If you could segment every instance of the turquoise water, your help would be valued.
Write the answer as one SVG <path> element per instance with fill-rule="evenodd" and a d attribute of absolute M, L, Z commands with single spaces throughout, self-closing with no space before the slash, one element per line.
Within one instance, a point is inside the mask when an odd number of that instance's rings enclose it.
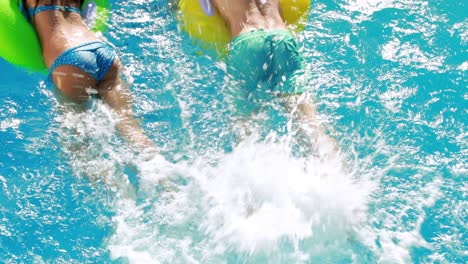
<path fill-rule="evenodd" d="M 291 155 L 293 131 L 288 130 L 287 115 L 275 106 L 267 105 L 264 112 L 255 116 L 261 137 L 250 136 L 240 140 L 230 121 L 234 112 L 226 99 L 225 65 L 202 55 L 187 36 L 178 31 L 177 22 L 164 1 L 114 1 L 109 30 L 103 35 L 117 47 L 134 95 L 134 108 L 145 129 L 160 149 L 164 158 L 145 162 L 133 154 L 113 129 L 113 116 L 103 104 L 94 101 L 89 111 L 77 112 L 60 103 L 55 92 L 41 85 L 42 76 L 20 70 L 0 60 L 0 144 L 5 148 L 0 153 L 0 262 L 5 263 L 462 263 L 468 262 L 467 213 L 467 104 L 468 36 L 467 5 L 462 1 L 350 1 L 314 1 L 306 29 L 298 35 L 307 64 L 307 87 L 314 96 L 324 127 L 339 143 L 342 155 L 339 160 L 324 160 L 313 156 Z M 166 178 L 176 185 L 167 190 L 161 187 L 160 180 Z M 136 164 L 140 172 L 136 173 L 129 164 Z"/>

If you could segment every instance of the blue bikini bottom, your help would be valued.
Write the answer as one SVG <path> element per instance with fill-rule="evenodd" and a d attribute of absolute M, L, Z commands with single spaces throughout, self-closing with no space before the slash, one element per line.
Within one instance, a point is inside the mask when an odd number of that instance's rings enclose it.
<path fill-rule="evenodd" d="M 52 74 L 56 68 L 63 65 L 68 65 L 76 67 L 93 77 L 97 81 L 101 81 L 109 70 L 114 62 L 116 55 L 112 46 L 104 42 L 97 41 L 93 42 L 85 43 L 67 50 L 60 55 L 54 62 L 50 68 L 48 76 L 46 80 L 46 85 L 53 85 Z"/>

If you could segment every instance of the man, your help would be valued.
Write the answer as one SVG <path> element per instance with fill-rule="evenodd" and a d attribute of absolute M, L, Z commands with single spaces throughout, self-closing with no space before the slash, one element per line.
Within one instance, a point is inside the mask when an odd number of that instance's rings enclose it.
<path fill-rule="evenodd" d="M 282 83 L 286 79 L 290 79 L 295 72 L 302 69 L 303 65 L 302 58 L 298 51 L 298 44 L 294 37 L 287 28 L 281 16 L 281 12 L 279 4 L 279 0 L 265 0 L 261 1 L 251 0 L 212 0 L 212 2 L 225 22 L 231 33 L 232 38 L 229 49 L 228 64 L 230 72 L 236 75 L 239 79 L 244 80 L 248 89 L 256 89 L 259 82 L 272 86 Z M 295 91 L 278 91 L 291 93 Z"/>
<path fill-rule="evenodd" d="M 309 97 L 302 93 L 302 88 L 297 81 L 303 73 L 303 60 L 299 50 L 299 46 L 292 33 L 288 30 L 282 17 L 279 0 L 210 0 L 225 22 L 230 31 L 232 39 L 229 45 L 229 54 L 227 58 L 228 73 L 235 79 L 239 81 L 241 87 L 235 87 L 241 91 L 235 91 L 234 96 L 244 102 L 237 105 L 245 111 L 252 111 L 245 103 L 266 100 L 265 93 L 273 96 L 273 100 L 283 101 L 298 123 L 300 129 L 305 131 L 314 149 L 318 150 L 317 145 L 321 147 L 320 151 L 327 155 L 335 152 L 336 147 L 335 143 L 323 130 L 317 118 L 316 109 Z M 209 1 L 200 1 L 204 10 L 209 9 Z"/>

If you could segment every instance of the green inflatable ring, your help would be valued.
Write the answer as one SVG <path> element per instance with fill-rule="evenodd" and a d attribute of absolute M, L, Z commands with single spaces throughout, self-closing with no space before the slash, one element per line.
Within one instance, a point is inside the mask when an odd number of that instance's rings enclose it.
<path fill-rule="evenodd" d="M 0 37 L 3 41 L 0 41 L 0 57 L 4 59 L 11 64 L 31 70 L 36 71 L 46 71 L 46 70 L 39 41 L 33 28 L 22 15 L 20 11 L 16 0 L 0 0 Z M 103 32 L 106 28 L 106 23 L 110 13 L 108 0 L 93 0 L 97 6 L 97 15 L 93 30 Z M 86 6 L 90 0 L 86 0 L 82 6 Z"/>

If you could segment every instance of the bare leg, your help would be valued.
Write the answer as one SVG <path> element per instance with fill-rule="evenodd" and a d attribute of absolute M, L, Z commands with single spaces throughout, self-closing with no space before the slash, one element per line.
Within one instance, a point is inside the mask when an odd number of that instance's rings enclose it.
<path fill-rule="evenodd" d="M 109 105 L 114 110 L 118 117 L 117 128 L 121 135 L 134 147 L 139 151 L 145 151 L 156 152 L 153 142 L 149 138 L 144 132 L 139 123 L 133 116 L 131 104 L 131 96 L 130 91 L 126 85 L 124 85 L 120 77 L 120 62 L 116 59 L 103 80 L 98 83 L 89 75 L 76 67 L 65 65 L 59 67 L 54 71 L 53 80 L 56 85 L 62 92 L 65 95 L 75 102 L 82 103 L 88 100 L 92 94 L 99 95 L 105 103 Z M 97 90 L 92 88 L 97 86 Z"/>
<path fill-rule="evenodd" d="M 316 106 L 313 104 L 313 100 L 310 95 L 303 93 L 305 94 L 289 95 L 285 98 L 288 110 L 293 116 L 293 122 L 297 123 L 300 132 L 304 134 L 308 139 L 311 149 L 322 157 L 336 158 L 338 153 L 338 143 L 326 133 L 318 117 Z"/>
<path fill-rule="evenodd" d="M 99 83 L 98 88 L 99 94 L 104 102 L 108 104 L 115 112 L 118 116 L 117 128 L 124 138 L 135 147 L 139 150 L 155 149 L 154 144 L 144 132 L 139 123 L 134 117 L 131 105 L 131 96 L 129 88 L 121 81 L 119 69 L 120 67 L 118 60 L 115 60 L 111 68 L 103 80 Z"/>

